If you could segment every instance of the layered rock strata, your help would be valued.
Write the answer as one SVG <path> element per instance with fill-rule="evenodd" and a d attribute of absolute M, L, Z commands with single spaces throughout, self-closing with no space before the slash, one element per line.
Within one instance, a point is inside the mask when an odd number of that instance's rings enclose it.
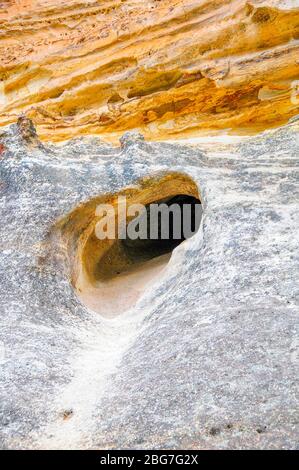
<path fill-rule="evenodd" d="M 212 0 L 152 0 L 148 1 L 134 0 L 79 1 L 69 0 L 60 3 L 56 0 L 1 2 L 0 19 L 0 124 L 4 125 L 15 121 L 22 112 L 32 119 L 42 140 L 59 141 L 81 134 L 99 134 L 105 139 L 116 143 L 124 131 L 131 129 L 140 130 L 148 139 L 157 140 L 193 135 L 209 131 L 249 133 L 280 125 L 298 113 L 299 47 L 299 6 L 297 0 Z"/>

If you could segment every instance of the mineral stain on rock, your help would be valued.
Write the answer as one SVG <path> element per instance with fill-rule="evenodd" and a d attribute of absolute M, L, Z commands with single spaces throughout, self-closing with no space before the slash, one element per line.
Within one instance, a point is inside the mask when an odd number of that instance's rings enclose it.
<path fill-rule="evenodd" d="M 83 3 L 77 0 L 60 3 L 55 0 L 44 2 L 22 0 L 11 3 L 1 10 L 0 63 L 0 126 L 14 122 L 21 113 L 32 119 L 41 138 L 48 141 L 61 141 L 84 134 L 96 134 L 116 144 L 124 131 L 136 129 L 150 139 L 181 138 L 214 131 L 255 132 L 282 124 L 297 114 L 298 104 L 292 102 L 292 83 L 299 78 L 298 56 L 299 10 L 297 1 L 269 0 L 262 2 L 258 0 L 204 0 L 199 3 L 192 0 L 143 1 L 139 0 L 112 0 L 108 6 L 94 0 Z M 269 91 L 266 100 L 258 98 L 259 91 L 266 87 Z"/>

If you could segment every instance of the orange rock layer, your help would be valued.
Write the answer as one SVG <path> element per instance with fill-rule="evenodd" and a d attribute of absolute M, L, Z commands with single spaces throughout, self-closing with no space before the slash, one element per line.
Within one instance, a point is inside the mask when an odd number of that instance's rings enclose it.
<path fill-rule="evenodd" d="M 0 126 L 13 122 L 23 113 L 32 119 L 41 139 L 57 141 L 84 134 L 98 134 L 107 140 L 114 141 L 127 130 L 134 129 L 155 140 L 199 135 L 202 131 L 223 130 L 234 132 L 252 132 L 282 124 L 299 112 L 299 0 L 146 0 L 85 0 L 0 1 Z"/>

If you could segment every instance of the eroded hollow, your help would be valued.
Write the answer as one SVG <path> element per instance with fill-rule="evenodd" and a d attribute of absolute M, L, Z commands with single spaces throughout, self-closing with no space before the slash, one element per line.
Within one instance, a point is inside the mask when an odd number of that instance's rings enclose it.
<path fill-rule="evenodd" d="M 178 214 L 175 210 L 164 213 L 163 208 L 175 208 L 183 213 L 183 208 L 188 205 L 191 235 L 199 229 L 201 214 L 201 205 L 199 191 L 193 180 L 186 175 L 178 173 L 169 173 L 141 180 L 138 184 L 114 194 L 109 194 L 95 198 L 75 210 L 59 223 L 59 228 L 66 251 L 73 286 L 82 302 L 89 308 L 107 317 L 111 317 L 121 314 L 134 306 L 148 287 L 162 277 L 173 250 L 187 238 L 183 222 L 183 218 L 176 218 Z M 103 222 L 103 213 L 97 210 L 104 204 L 114 208 L 113 217 L 116 228 L 114 232 L 115 238 L 99 239 L 98 232 L 98 224 Z M 126 198 L 126 207 L 138 204 L 144 207 L 143 213 L 136 215 L 128 214 L 126 208 L 125 215 L 119 204 L 119 198 Z M 128 235 L 130 224 L 137 228 L 143 227 L 142 237 L 133 238 Z M 111 214 L 105 211 L 105 227 L 109 226 Z M 152 217 L 153 205 L 159 217 Z M 168 219 L 166 234 L 164 224 L 166 215 Z M 122 221 L 122 229 L 118 232 L 117 227 Z"/>

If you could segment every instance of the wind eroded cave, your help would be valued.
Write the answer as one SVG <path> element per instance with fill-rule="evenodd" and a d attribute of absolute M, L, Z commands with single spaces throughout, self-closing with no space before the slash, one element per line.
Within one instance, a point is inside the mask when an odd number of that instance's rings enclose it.
<path fill-rule="evenodd" d="M 182 219 L 178 222 L 174 208 L 182 213 L 185 207 L 189 207 L 187 212 L 191 221 L 190 230 L 195 234 L 199 227 L 201 216 L 201 205 L 199 192 L 196 183 L 188 176 L 181 173 L 165 173 L 158 176 L 144 178 L 137 183 L 118 192 L 97 197 L 78 207 L 58 223 L 61 243 L 65 248 L 67 262 L 72 284 L 78 296 L 86 307 L 106 317 L 114 317 L 130 309 L 135 305 L 147 288 L 161 278 L 174 249 L 186 239 Z M 114 238 L 99 239 L 97 231 L 98 224 L 103 222 L 103 213 L 99 213 L 98 208 L 108 206 L 113 208 L 113 215 L 105 211 L 105 228 L 111 222 L 117 227 L 122 224 L 122 231 L 114 230 Z M 131 223 L 138 228 L 145 222 L 146 231 L 142 238 L 133 239 L 127 235 Z M 144 210 L 141 214 L 129 214 L 126 208 L 136 204 L 143 206 Z M 162 229 L 167 210 L 164 215 L 163 208 L 169 208 L 166 238 Z M 125 215 L 119 204 L 120 197 L 126 201 Z M 159 217 L 154 220 L 150 212 L 154 205 Z M 152 229 L 156 237 L 152 238 Z M 157 222 L 153 228 L 153 220 Z"/>

